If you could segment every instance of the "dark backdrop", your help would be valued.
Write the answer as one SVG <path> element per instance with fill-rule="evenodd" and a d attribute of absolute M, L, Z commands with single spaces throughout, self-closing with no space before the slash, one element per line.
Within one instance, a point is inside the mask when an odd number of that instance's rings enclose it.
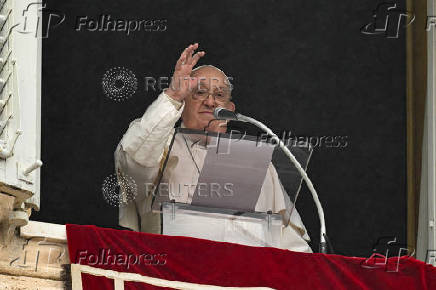
<path fill-rule="evenodd" d="M 345 136 L 348 144 L 343 148 L 320 147 L 314 151 L 308 171 L 324 205 L 329 236 L 337 252 L 349 255 L 368 256 L 376 239 L 388 235 L 394 235 L 404 242 L 406 237 L 406 200 L 405 31 L 401 31 L 398 39 L 362 34 L 359 29 L 370 21 L 378 1 L 229 1 L 90 1 L 47 1 L 47 10 L 66 14 L 65 22 L 51 29 L 43 41 L 42 114 L 42 151 L 41 210 L 31 217 L 36 220 L 57 223 L 93 224 L 109 227 L 117 227 L 117 209 L 104 202 L 101 188 L 104 179 L 114 172 L 113 154 L 117 144 L 132 120 L 141 116 L 159 92 L 145 91 L 145 76 L 171 76 L 175 62 L 181 52 L 189 43 L 198 42 L 207 55 L 198 64 L 215 64 L 233 78 L 235 102 L 239 110 L 268 124 L 277 131 L 290 129 L 293 134 L 309 136 Z M 137 31 L 127 36 L 124 32 L 75 31 L 77 16 L 97 18 L 102 14 L 110 14 L 113 19 L 166 19 L 166 31 L 154 32 Z M 123 102 L 115 102 L 103 94 L 102 77 L 107 70 L 117 66 L 129 68 L 138 77 L 138 89 L 132 97 Z M 308 190 L 304 187 L 298 207 L 317 249 L 319 222 Z"/>

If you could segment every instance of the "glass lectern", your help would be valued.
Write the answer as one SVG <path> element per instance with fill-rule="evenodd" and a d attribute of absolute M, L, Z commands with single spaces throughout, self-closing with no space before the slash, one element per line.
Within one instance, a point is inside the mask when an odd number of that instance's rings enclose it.
<path fill-rule="evenodd" d="M 253 246 L 267 246 L 280 248 L 280 236 L 283 223 L 292 213 L 303 179 L 279 147 L 271 142 L 267 135 L 252 136 L 236 131 L 225 133 L 214 133 L 177 127 L 157 179 L 153 195 L 152 211 L 161 213 L 162 234 L 202 238 L 216 241 L 231 242 Z M 282 140 L 296 157 L 303 167 L 306 168 L 311 154 L 310 144 L 295 143 L 288 140 Z M 274 212 L 265 204 L 279 202 L 274 200 L 273 191 L 283 193 L 287 208 L 285 214 Z M 266 182 L 273 179 L 278 182 Z"/>

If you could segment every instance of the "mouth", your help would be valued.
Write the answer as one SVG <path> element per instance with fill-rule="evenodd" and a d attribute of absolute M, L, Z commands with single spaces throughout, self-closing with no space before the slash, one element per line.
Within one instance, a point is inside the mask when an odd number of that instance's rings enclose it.
<path fill-rule="evenodd" d="M 212 115 L 213 115 L 213 112 L 207 111 L 203 111 L 198 113 L 203 114 L 209 115 L 207 114 Z"/>

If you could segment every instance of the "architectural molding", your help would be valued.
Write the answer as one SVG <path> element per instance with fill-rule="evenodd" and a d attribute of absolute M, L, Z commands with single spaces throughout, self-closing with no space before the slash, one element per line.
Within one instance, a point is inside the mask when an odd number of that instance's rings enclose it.
<path fill-rule="evenodd" d="M 52 224 L 48 223 L 31 221 L 25 226 L 21 227 L 20 231 L 16 230 L 9 243 L 0 247 L 0 276 L 9 276 L 10 278 L 1 280 L 3 285 L 0 282 L 0 289 L 29 289 L 27 288 L 13 288 L 13 284 L 6 287 L 6 281 L 13 283 L 37 283 L 38 289 L 64 289 L 70 280 L 69 263 L 69 256 L 66 238 L 65 225 Z"/>

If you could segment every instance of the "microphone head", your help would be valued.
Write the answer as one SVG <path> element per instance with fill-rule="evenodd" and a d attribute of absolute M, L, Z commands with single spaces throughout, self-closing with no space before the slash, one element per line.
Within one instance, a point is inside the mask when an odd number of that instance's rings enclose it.
<path fill-rule="evenodd" d="M 238 120 L 237 114 L 234 112 L 229 110 L 222 107 L 218 107 L 214 109 L 214 115 L 215 119 L 224 120 Z"/>

